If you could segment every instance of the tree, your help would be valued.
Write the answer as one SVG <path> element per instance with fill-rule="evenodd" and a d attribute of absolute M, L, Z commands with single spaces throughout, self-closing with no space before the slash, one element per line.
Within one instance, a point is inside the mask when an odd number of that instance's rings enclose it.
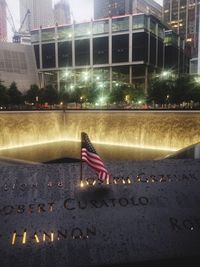
<path fill-rule="evenodd" d="M 149 90 L 148 100 L 160 104 L 174 104 L 179 105 L 184 102 L 191 103 L 191 102 L 198 103 L 200 102 L 200 87 L 199 78 L 197 77 L 193 77 L 189 75 L 184 75 L 177 77 L 173 75 L 163 76 L 163 75 L 159 77 L 153 78 Z"/>
<path fill-rule="evenodd" d="M 128 84 L 128 85 L 124 88 L 125 92 L 126 97 L 125 95 L 126 102 L 131 102 L 138 103 L 138 102 L 143 100 L 144 101 L 146 97 L 143 89 L 138 87 L 137 86 L 137 85 L 132 84 Z"/>
<path fill-rule="evenodd" d="M 133 84 L 121 83 L 114 87 L 113 87 L 111 92 L 110 93 L 110 103 L 116 103 L 120 104 L 125 103 L 125 102 L 130 104 L 130 103 L 134 102 L 137 103 L 140 101 L 145 99 L 145 95 L 144 91 Z"/>
<path fill-rule="evenodd" d="M 198 77 L 191 77 L 190 95 L 190 100 L 191 100 L 197 103 L 198 102 L 199 104 L 200 100 L 200 78 Z"/>
<path fill-rule="evenodd" d="M 35 84 L 34 84 L 32 85 L 31 85 L 29 90 L 26 93 L 25 97 L 26 101 L 28 101 L 30 103 L 34 103 L 38 102 L 39 97 L 40 93 L 40 91 L 39 87 Z"/>
<path fill-rule="evenodd" d="M 148 101 L 152 102 L 153 101 L 158 104 L 166 104 L 171 100 L 172 94 L 175 89 L 175 82 L 174 78 L 170 77 L 165 79 L 158 77 L 156 77 L 152 79 L 149 90 L 148 97 Z"/>
<path fill-rule="evenodd" d="M 95 103 L 98 97 L 98 93 L 99 94 L 95 83 L 89 83 L 87 86 L 83 87 L 82 94 L 84 96 L 85 96 L 87 102 L 91 103 Z"/>
<path fill-rule="evenodd" d="M 185 101 L 187 102 L 188 101 L 192 100 L 191 87 L 192 87 L 191 83 L 191 79 L 189 75 L 185 75 L 180 77 L 179 77 L 175 80 L 175 84 L 174 89 L 171 93 L 171 95 L 170 102 L 174 104 L 179 104 Z"/>
<path fill-rule="evenodd" d="M 64 103 L 65 104 L 69 103 L 70 99 L 70 93 L 63 88 L 63 89 L 60 90 L 59 95 L 59 101 Z"/>
<path fill-rule="evenodd" d="M 8 90 L 9 102 L 12 105 L 20 105 L 22 102 L 22 93 L 19 91 L 15 82 L 12 82 Z"/>
<path fill-rule="evenodd" d="M 125 100 L 125 91 L 122 85 L 118 85 L 113 87 L 111 92 L 110 93 L 109 97 L 110 103 L 117 103 L 119 104 L 124 102 Z"/>
<path fill-rule="evenodd" d="M 57 90 L 51 85 L 47 85 L 44 89 L 41 90 L 41 96 L 40 94 L 41 100 L 42 104 L 43 103 L 47 102 L 49 105 L 57 104 L 58 102 L 59 97 L 58 94 Z"/>
<path fill-rule="evenodd" d="M 78 87 L 80 86 L 75 86 L 73 90 L 70 92 L 69 96 L 69 100 L 70 102 L 81 103 L 81 96 L 83 96 L 83 93 L 82 88 Z"/>
<path fill-rule="evenodd" d="M 1 79 L 0 82 L 0 105 L 3 106 L 7 106 L 9 101 L 9 98 L 7 88 L 3 85 Z"/>

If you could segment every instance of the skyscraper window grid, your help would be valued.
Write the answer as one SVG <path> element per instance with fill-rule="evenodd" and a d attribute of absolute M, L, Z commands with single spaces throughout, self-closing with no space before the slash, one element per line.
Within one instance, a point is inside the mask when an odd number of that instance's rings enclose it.
<path fill-rule="evenodd" d="M 190 74 L 198 74 L 198 65 L 200 65 L 200 60 L 198 60 L 199 56 L 198 48 L 199 36 L 199 24 L 200 4 L 200 0 L 163 0 L 163 13 L 164 21 L 175 31 L 190 45 L 191 49 Z"/>

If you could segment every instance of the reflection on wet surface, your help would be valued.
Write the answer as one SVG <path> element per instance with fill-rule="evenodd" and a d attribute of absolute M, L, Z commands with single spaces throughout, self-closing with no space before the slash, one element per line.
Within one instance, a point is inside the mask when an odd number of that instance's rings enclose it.
<path fill-rule="evenodd" d="M 80 159 L 80 142 L 71 142 L 63 141 L 61 142 L 49 143 L 47 144 L 30 146 L 19 148 L 9 149 L 0 151 L 0 156 L 31 161 L 38 162 L 44 162 L 53 161 L 57 159 L 66 159 L 65 161 L 71 162 L 69 159 Z M 158 159 L 162 157 L 172 153 L 173 152 L 167 151 L 148 149 L 143 149 L 127 147 L 95 144 L 95 147 L 99 155 L 105 160 L 151 160 Z"/>

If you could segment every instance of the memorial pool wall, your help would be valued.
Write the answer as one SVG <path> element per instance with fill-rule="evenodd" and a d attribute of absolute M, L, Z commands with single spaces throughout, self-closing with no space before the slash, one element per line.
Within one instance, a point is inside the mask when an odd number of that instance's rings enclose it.
<path fill-rule="evenodd" d="M 4 112 L 0 113 L 0 129 L 1 133 L 0 144 L 0 149 L 4 149 L 23 146 L 27 146 L 36 144 L 60 141 L 80 141 L 80 133 L 83 131 L 87 132 L 93 142 L 106 144 L 128 146 L 147 148 L 173 150 L 175 151 L 195 143 L 200 142 L 200 112 L 196 111 L 135 111 L 44 111 L 24 111 L 20 112 Z"/>
<path fill-rule="evenodd" d="M 0 267 L 12 266 L 19 267 L 53 267 L 57 266 L 84 267 L 109 267 L 140 266 L 179 266 L 186 266 L 184 261 L 190 259 L 188 266 L 193 266 L 194 261 L 199 262 L 195 265 L 200 267 L 200 217 L 199 213 L 200 199 L 199 189 L 200 185 L 200 169 L 199 160 L 165 160 L 142 162 L 122 161 L 117 163 L 106 162 L 109 170 L 113 177 L 108 184 L 101 185 L 97 182 L 93 187 L 90 182 L 95 174 L 84 165 L 83 187 L 80 186 L 80 164 L 60 164 L 25 166 L 21 165 L 15 166 L 0 165 L 0 217 L 1 221 L 0 234 Z M 158 261 L 171 259 L 172 264 L 164 265 Z M 140 262 L 149 263 L 144 265 L 136 264 Z M 151 264 L 152 260 L 156 264 Z"/>

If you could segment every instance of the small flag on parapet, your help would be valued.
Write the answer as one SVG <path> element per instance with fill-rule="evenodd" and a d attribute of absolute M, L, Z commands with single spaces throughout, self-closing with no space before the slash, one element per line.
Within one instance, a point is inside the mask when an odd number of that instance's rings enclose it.
<path fill-rule="evenodd" d="M 100 180 L 105 181 L 109 181 L 110 177 L 110 176 L 103 162 L 97 153 L 90 140 L 87 134 L 83 132 L 81 134 L 81 161 L 85 162 L 97 173 Z M 82 167 L 81 169 L 81 181 L 82 179 Z"/>

